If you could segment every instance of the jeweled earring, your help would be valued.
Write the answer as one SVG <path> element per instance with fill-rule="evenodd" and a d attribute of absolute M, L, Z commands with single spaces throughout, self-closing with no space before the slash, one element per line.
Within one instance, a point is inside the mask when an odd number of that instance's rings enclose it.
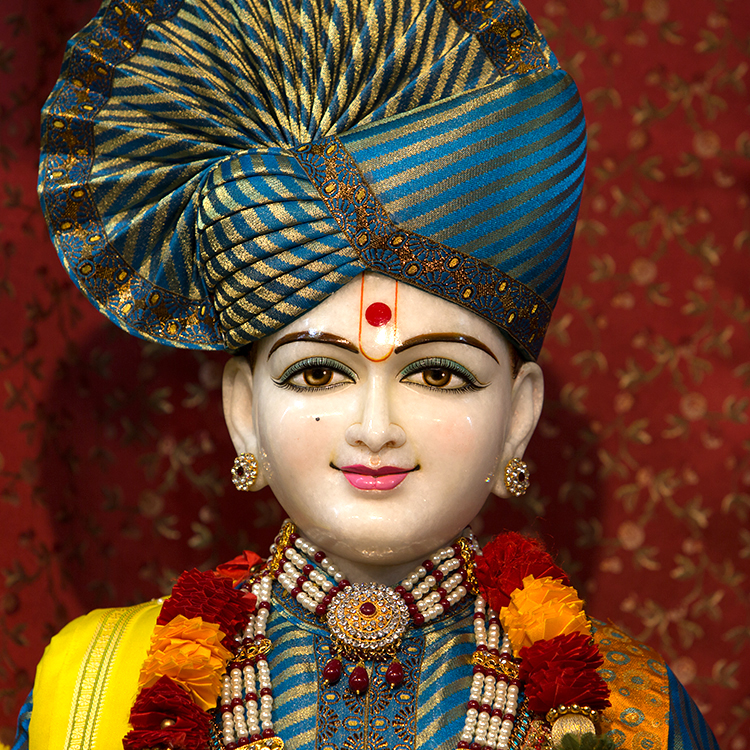
<path fill-rule="evenodd" d="M 521 459 L 517 458 L 513 458 L 506 464 L 504 479 L 506 487 L 511 494 L 518 497 L 522 496 L 528 489 L 530 485 L 528 465 Z"/>
<path fill-rule="evenodd" d="M 251 453 L 242 453 L 235 458 L 231 473 L 233 483 L 238 490 L 245 491 L 250 491 L 257 478 L 258 472 L 258 466 L 256 457 Z"/>

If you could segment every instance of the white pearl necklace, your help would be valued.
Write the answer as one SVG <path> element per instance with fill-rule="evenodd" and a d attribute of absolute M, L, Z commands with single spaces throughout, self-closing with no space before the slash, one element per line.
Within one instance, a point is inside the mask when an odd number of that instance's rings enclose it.
<path fill-rule="evenodd" d="M 507 749 L 512 731 L 517 708 L 519 688 L 515 682 L 510 680 L 504 675 L 498 677 L 490 670 L 484 672 L 476 671 L 473 677 L 465 724 L 461 735 L 459 747 L 467 747 L 474 742 L 483 747 Z M 497 652 L 500 660 L 508 660 L 512 658 L 510 642 L 507 636 L 503 636 L 502 647 L 498 650 L 500 638 L 500 628 L 495 613 L 492 609 L 487 610 L 485 600 L 478 595 L 475 604 L 474 632 L 477 651 Z"/>
<path fill-rule="evenodd" d="M 326 596 L 334 587 L 339 588 L 342 583 L 349 585 L 344 576 L 319 548 L 299 535 L 293 542 L 293 548 L 287 548 L 284 552 L 285 561 L 277 577 L 280 584 L 299 604 L 312 613 L 322 616 L 330 600 L 326 601 Z M 466 596 L 468 590 L 462 585 L 465 577 L 456 572 L 462 564 L 453 546 L 448 546 L 433 554 L 429 561 L 429 570 L 424 564 L 419 566 L 396 587 L 396 593 L 409 592 L 423 620 L 417 620 L 416 625 L 434 620 L 446 611 L 445 606 L 440 604 L 444 593 L 444 600 L 452 607 Z M 470 546 L 476 546 L 472 531 L 467 528 L 464 537 Z M 270 548 L 273 555 L 276 551 L 276 543 Z"/>
<path fill-rule="evenodd" d="M 272 719 L 273 699 L 270 671 L 265 655 L 267 651 L 266 627 L 270 609 L 272 577 L 266 574 L 252 584 L 251 591 L 257 598 L 256 614 L 249 616 L 242 641 L 242 648 L 233 663 L 241 661 L 243 649 L 247 651 L 258 650 L 260 655 L 243 660 L 242 666 L 230 666 L 229 672 L 223 676 L 221 694 L 222 742 L 228 750 L 250 744 L 259 747 L 275 747 L 271 741 L 275 738 Z"/>
<path fill-rule="evenodd" d="M 257 598 L 256 613 L 249 617 L 240 651 L 223 678 L 221 693 L 222 743 L 227 750 L 250 746 L 254 748 L 283 748 L 283 741 L 275 735 L 273 727 L 273 696 L 270 672 L 266 655 L 271 646 L 266 636 L 266 626 L 271 607 L 272 573 L 266 572 L 251 584 L 251 591 Z M 469 748 L 472 744 L 493 749 L 508 750 L 517 708 L 519 688 L 517 682 L 509 676 L 514 674 L 509 640 L 504 636 L 500 648 L 500 628 L 495 612 L 487 607 L 483 597 L 477 596 L 474 608 L 475 665 L 464 726 L 457 743 L 457 748 Z M 276 577 L 283 588 L 305 609 L 321 617 L 332 600 L 350 584 L 321 550 L 295 533 L 291 534 L 286 523 L 271 549 L 271 555 L 266 570 L 277 568 Z M 435 619 L 466 596 L 465 573 L 458 572 L 463 562 L 457 555 L 457 544 L 437 552 L 403 580 L 395 590 L 409 604 L 413 624 L 421 624 Z M 473 553 L 478 548 L 470 531 L 463 537 Z"/>

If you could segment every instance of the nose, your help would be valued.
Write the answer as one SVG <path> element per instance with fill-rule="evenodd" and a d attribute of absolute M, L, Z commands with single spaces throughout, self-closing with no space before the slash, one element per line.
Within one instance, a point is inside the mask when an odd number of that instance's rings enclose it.
<path fill-rule="evenodd" d="M 388 383 L 382 381 L 378 378 L 374 378 L 363 391 L 363 402 L 361 406 L 360 421 L 354 423 L 347 428 L 345 435 L 347 442 L 353 446 L 364 446 L 374 453 L 378 453 L 385 448 L 397 448 L 403 445 L 406 439 L 406 435 L 402 427 L 392 421 L 388 389 Z"/>

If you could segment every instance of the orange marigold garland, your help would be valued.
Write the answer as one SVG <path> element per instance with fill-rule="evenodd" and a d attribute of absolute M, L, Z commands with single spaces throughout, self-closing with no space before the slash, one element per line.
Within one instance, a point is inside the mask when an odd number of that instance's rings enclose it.
<path fill-rule="evenodd" d="M 500 609 L 498 615 L 503 627 L 511 642 L 514 653 L 519 654 L 522 648 L 558 636 L 576 632 L 590 634 L 590 627 L 583 610 L 583 602 L 579 599 L 575 590 L 550 577 L 536 578 L 530 574 L 523 579 L 521 587 L 512 592 L 508 606 Z"/>
<path fill-rule="evenodd" d="M 510 639 L 514 652 L 521 660 L 518 677 L 524 682 L 529 709 L 548 717 L 552 724 L 552 742 L 557 745 L 565 733 L 591 731 L 597 712 L 609 706 L 609 689 L 597 670 L 602 664 L 602 658 L 591 636 L 590 626 L 583 610 L 583 604 L 563 571 L 555 565 L 541 543 L 512 532 L 507 532 L 494 538 L 485 548 L 476 565 L 476 574 L 481 594 L 496 611 L 503 629 Z"/>
<path fill-rule="evenodd" d="M 223 672 L 233 653 L 222 645 L 224 634 L 217 623 L 206 622 L 200 617 L 187 618 L 177 614 L 168 624 L 156 627 L 152 635 L 150 649 L 141 669 L 139 687 L 150 687 L 162 676 L 166 675 L 184 688 L 201 709 L 208 710 L 215 706 Z"/>
<path fill-rule="evenodd" d="M 207 750 L 211 718 L 209 711 L 215 707 L 223 672 L 239 648 L 235 637 L 255 609 L 255 597 L 233 588 L 231 579 L 213 573 L 191 570 L 184 572 L 173 589 L 171 597 L 163 604 L 139 678 L 140 691 L 130 714 L 131 731 L 123 739 L 124 750 L 141 750 L 158 747 L 180 750 Z"/>

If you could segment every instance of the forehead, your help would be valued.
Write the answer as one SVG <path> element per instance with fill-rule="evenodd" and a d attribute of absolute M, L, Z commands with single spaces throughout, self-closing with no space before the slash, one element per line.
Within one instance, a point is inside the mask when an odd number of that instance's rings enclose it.
<path fill-rule="evenodd" d="M 416 288 L 375 273 L 367 272 L 351 281 L 310 312 L 261 342 L 261 349 L 269 349 L 278 340 L 293 333 L 332 334 L 346 339 L 356 345 L 367 357 L 377 361 L 386 358 L 393 349 L 415 337 L 440 333 L 453 333 L 471 336 L 493 349 L 505 348 L 505 340 L 496 327 L 468 310 Z"/>

